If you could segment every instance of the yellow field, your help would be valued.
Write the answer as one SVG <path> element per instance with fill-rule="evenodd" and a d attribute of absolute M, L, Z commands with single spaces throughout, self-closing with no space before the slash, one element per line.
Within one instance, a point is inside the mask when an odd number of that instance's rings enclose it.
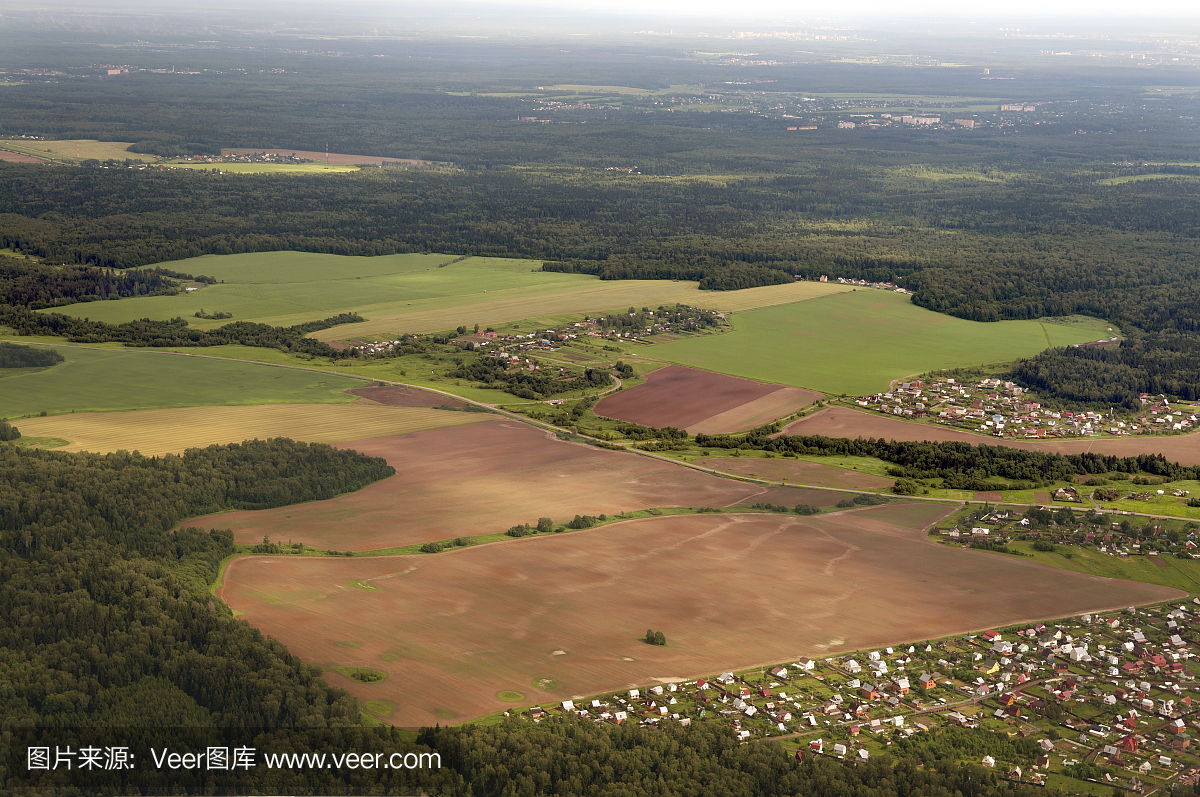
<path fill-rule="evenodd" d="M 74 162 L 78 159 L 83 160 L 93 159 L 102 160 L 113 159 L 122 160 L 129 159 L 137 161 L 150 162 L 155 160 L 155 156 L 128 152 L 129 142 L 105 142 L 93 140 L 15 141 L 9 140 L 1 140 L 0 148 L 37 157 Z"/>
<path fill-rule="evenodd" d="M 285 437 L 310 442 L 334 443 L 472 423 L 494 417 L 489 414 L 458 412 L 416 407 L 394 407 L 357 402 L 348 404 L 300 405 L 296 404 L 158 409 L 108 413 L 82 413 L 24 419 L 18 424 L 23 437 L 58 437 L 71 442 L 58 450 L 106 453 L 119 450 L 138 451 L 145 455 L 180 453 L 189 448 L 254 439 Z"/>
<path fill-rule="evenodd" d="M 315 174 L 324 173 L 340 173 L 358 171 L 358 166 L 343 164 L 305 163 L 295 164 L 265 163 L 216 163 L 178 162 L 170 161 L 163 164 L 170 168 L 216 170 L 223 172 L 242 174 L 269 173 Z"/>
<path fill-rule="evenodd" d="M 396 302 L 358 307 L 358 312 L 371 320 L 315 332 L 312 337 L 327 341 L 391 334 L 434 332 L 475 323 L 485 326 L 529 319 L 551 319 L 555 317 L 622 310 L 630 306 L 649 307 L 678 303 L 730 312 L 786 304 L 850 290 L 847 285 L 811 282 L 793 283 L 726 292 L 698 290 L 697 283 L 650 280 L 589 281 L 585 282 L 522 287 L 483 293 L 418 300 L 402 305 Z M 299 323 L 285 317 L 269 320 L 275 324 Z"/>

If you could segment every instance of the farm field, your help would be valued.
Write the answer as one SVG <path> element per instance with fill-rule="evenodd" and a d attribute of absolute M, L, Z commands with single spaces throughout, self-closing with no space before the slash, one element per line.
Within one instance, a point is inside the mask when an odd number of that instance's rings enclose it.
<path fill-rule="evenodd" d="M 547 433 L 520 422 L 494 419 L 472 425 L 346 442 L 338 446 L 385 458 L 397 471 L 396 475 L 352 494 L 325 501 L 261 511 L 228 513 L 187 521 L 183 525 L 214 524 L 233 530 L 237 542 L 260 542 L 265 535 L 276 541 L 302 542 L 323 549 L 368 551 L 463 536 L 497 533 L 519 523 L 535 523 L 544 515 L 562 524 L 577 514 L 600 515 L 664 506 L 729 506 L 765 492 L 760 486 L 713 476 L 646 457 L 560 441 Z"/>
<path fill-rule="evenodd" d="M 1180 597 L 1186 594 L 1166 587 L 1072 573 L 1032 562 L 929 544 L 921 530 L 947 512 L 941 505 L 903 503 L 807 518 L 766 515 L 693 515 L 643 519 L 576 534 L 513 541 L 429 556 L 357 558 L 245 557 L 231 562 L 218 595 L 255 627 L 283 642 L 306 662 L 327 667 L 364 667 L 386 672 L 384 681 L 364 685 L 328 669 L 325 677 L 359 697 L 396 706 L 384 719 L 402 728 L 466 720 L 509 707 L 497 693 L 518 692 L 529 704 L 706 675 L 719 671 L 940 636 L 984 628 Z M 669 643 L 663 648 L 640 641 L 647 627 L 663 630 Z"/>
<path fill-rule="evenodd" d="M 855 438 L 872 437 L 904 441 L 961 441 L 977 445 L 982 443 L 1064 454 L 1092 452 L 1123 457 L 1160 453 L 1167 459 L 1185 465 L 1200 465 L 1200 432 L 1179 435 L 1050 441 L 1008 440 L 973 434 L 955 429 L 893 419 L 878 413 L 866 413 L 842 407 L 829 407 L 793 422 L 784 428 L 784 434 Z"/>
<path fill-rule="evenodd" d="M 972 322 L 936 313 L 913 305 L 907 295 L 875 290 L 861 290 L 811 301 L 738 313 L 733 320 L 735 329 L 727 334 L 675 341 L 638 349 L 637 354 L 724 373 L 831 393 L 858 395 L 885 390 L 892 380 L 931 370 L 1005 362 L 1042 351 L 1050 346 L 1084 342 L 1108 335 L 1104 325 L 1062 325 L 1032 321 Z"/>
<path fill-rule="evenodd" d="M 47 163 L 44 159 L 25 154 L 9 151 L 4 149 L 0 149 L 0 161 L 6 162 L 36 164 Z"/>
<path fill-rule="evenodd" d="M 129 152 L 130 142 L 107 142 L 87 139 L 77 140 L 72 139 L 39 141 L 21 140 L 0 140 L 0 149 L 33 156 L 43 160 L 48 158 L 72 162 L 91 159 L 102 160 L 129 160 L 147 162 L 156 161 L 156 156 Z"/>
<path fill-rule="evenodd" d="M 69 442 L 59 450 L 107 453 L 118 450 L 139 451 L 145 455 L 180 453 L 189 448 L 247 440 L 287 437 L 308 442 L 335 443 L 367 437 L 402 434 L 421 430 L 472 423 L 490 417 L 483 414 L 445 411 L 421 407 L 391 407 L 362 401 L 351 404 L 275 404 L 231 407 L 193 407 L 109 413 L 77 413 L 22 420 L 20 426 L 23 435 L 59 438 Z"/>
<path fill-rule="evenodd" d="M 362 385 L 362 381 L 330 373 L 275 367 L 251 362 L 188 356 L 162 350 L 96 349 L 62 345 L 55 348 L 66 360 L 50 368 L 0 370 L 0 417 L 19 419 L 27 415 L 193 406 L 316 403 L 350 403 L 358 398 L 342 391 Z"/>
<path fill-rule="evenodd" d="M 677 366 L 670 366 L 650 372 L 642 384 L 613 394 L 601 400 L 593 410 L 598 415 L 649 426 L 682 428 L 690 432 L 718 433 L 745 430 L 796 411 L 821 398 L 821 394 L 794 388 L 756 382 L 707 371 Z"/>
<path fill-rule="evenodd" d="M 894 479 L 841 467 L 836 467 L 818 462 L 778 458 L 772 459 L 745 457 L 713 457 L 702 460 L 705 466 L 725 472 L 769 480 L 785 481 L 839 489 L 877 490 L 890 488 L 894 483 Z"/>
<path fill-rule="evenodd" d="M 539 272 L 539 261 L 432 254 L 409 254 L 363 257 L 293 252 L 267 252 L 194 258 L 166 264 L 173 270 L 225 281 L 177 296 L 154 296 L 65 306 L 55 311 L 109 323 L 121 323 L 142 318 L 184 318 L 198 328 L 211 328 L 236 320 L 288 325 L 356 310 L 369 321 L 320 331 L 313 336 L 326 341 L 412 332 L 429 333 L 477 323 L 484 325 L 566 316 L 680 302 L 726 310 L 796 301 L 846 290 L 845 286 L 806 282 L 728 292 L 700 291 L 694 282 L 650 281 L 602 281 L 592 276 Z M 233 313 L 232 320 L 207 320 L 194 317 L 198 310 Z"/>

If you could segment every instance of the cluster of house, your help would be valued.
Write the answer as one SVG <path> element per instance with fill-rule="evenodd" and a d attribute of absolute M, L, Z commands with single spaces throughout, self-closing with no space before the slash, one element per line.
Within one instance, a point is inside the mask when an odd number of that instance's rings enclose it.
<path fill-rule="evenodd" d="M 1008 509 L 996 509 L 977 518 L 973 515 L 963 516 L 957 525 L 940 530 L 947 542 L 964 542 L 972 538 L 985 538 L 1002 544 L 1016 534 L 1055 544 L 1094 548 L 1100 553 L 1118 557 L 1171 554 L 1182 557 L 1200 558 L 1200 535 L 1195 524 L 1171 531 L 1162 521 L 1152 521 L 1127 513 L 1130 517 L 1122 522 L 1106 522 L 1096 514 L 1089 520 L 1087 515 L 1070 522 L 1061 520 L 1052 521 L 1049 527 L 1032 532 L 1030 519 Z M 1134 493 L 1127 497 L 1142 500 L 1151 497 L 1151 493 Z M 1125 535 L 1136 526 L 1140 529 L 1136 538 Z M 1037 507 L 1032 511 L 1048 511 L 1046 507 Z M 1187 490 L 1174 490 L 1178 494 L 1188 494 Z"/>
<path fill-rule="evenodd" d="M 897 286 L 893 283 L 889 282 L 869 282 L 865 280 L 856 280 L 852 278 L 837 277 L 833 280 L 839 284 L 871 288 L 904 294 L 911 294 L 910 290 Z M 817 281 L 826 283 L 831 281 L 828 275 L 820 275 Z M 800 280 L 801 276 L 796 278 Z"/>
<path fill-rule="evenodd" d="M 309 163 L 314 161 L 294 154 L 279 154 L 267 152 L 257 152 L 253 153 L 226 153 L 219 155 L 195 155 L 181 156 L 178 160 L 197 163 L 226 164 L 231 163 L 260 163 L 293 164 Z"/>
<path fill-rule="evenodd" d="M 550 713 L 567 712 L 599 722 L 644 724 L 710 722 L 726 723 L 740 740 L 775 737 L 799 746 L 799 753 L 862 761 L 902 740 L 942 726 L 989 730 L 1034 741 L 1021 748 L 986 749 L 990 734 L 980 737 L 987 752 L 973 762 L 1006 770 L 1010 779 L 1044 784 L 1047 773 L 1084 778 L 1137 791 L 1170 782 L 1196 782 L 1200 764 L 1191 737 L 1200 727 L 1191 707 L 1200 697 L 1200 635 L 1193 634 L 1200 598 L 1194 604 L 1137 609 L 998 630 L 965 637 L 814 660 L 804 658 L 772 668 L 637 689 L 588 701 L 564 701 L 556 707 L 534 706 L 524 715 L 538 722 Z M 1035 751 L 1017 760 L 1003 760 L 1014 749 Z"/>
<path fill-rule="evenodd" d="M 916 379 L 902 383 L 888 392 L 860 397 L 854 401 L 857 406 L 908 419 L 926 420 L 1001 437 L 1042 438 L 1130 434 L 1126 423 L 1116 419 L 1114 415 L 1089 410 L 1077 412 L 1054 410 L 1043 407 L 1028 391 L 1012 382 L 987 377 L 976 382 L 961 382 L 952 378 L 925 381 Z"/>

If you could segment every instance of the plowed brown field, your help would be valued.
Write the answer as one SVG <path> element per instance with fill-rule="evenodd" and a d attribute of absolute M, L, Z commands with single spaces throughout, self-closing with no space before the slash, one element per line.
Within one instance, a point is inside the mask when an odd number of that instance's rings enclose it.
<path fill-rule="evenodd" d="M 467 407 L 467 403 L 455 398 L 432 392 L 404 386 L 377 386 L 371 385 L 344 391 L 373 402 L 389 406 L 412 407 Z"/>
<path fill-rule="evenodd" d="M 264 535 L 277 542 L 301 542 L 325 549 L 366 551 L 456 537 L 500 532 L 518 523 L 535 523 L 542 515 L 563 523 L 577 514 L 599 514 L 668 506 L 728 506 L 765 491 L 759 486 L 733 481 L 638 455 L 564 442 L 531 426 L 516 421 L 490 420 L 470 424 L 471 432 L 455 433 L 456 428 L 349 442 L 338 446 L 386 458 L 398 474 L 352 494 L 333 499 L 269 510 L 232 512 L 186 521 L 182 524 L 232 529 L 238 542 L 260 542 Z"/>
<path fill-rule="evenodd" d="M 385 681 L 364 685 L 329 670 L 328 679 L 365 700 L 389 701 L 397 707 L 386 720 L 403 727 L 462 721 L 510 706 L 496 698 L 500 689 L 524 693 L 527 705 L 757 665 L 973 630 L 1180 597 L 1182 592 L 1159 586 L 1080 575 L 1020 559 L 931 544 L 920 531 L 947 511 L 942 505 L 904 503 L 807 518 L 770 515 L 694 515 L 651 518 L 579 533 L 511 541 L 430 556 L 355 558 L 245 557 L 230 564 L 219 595 L 249 622 L 284 643 L 306 662 L 326 666 L 366 667 L 387 672 Z M 665 633 L 669 645 L 655 648 L 638 640 L 648 626 Z"/>
<path fill-rule="evenodd" d="M 717 433 L 739 431 L 763 424 L 802 408 L 821 398 L 821 394 L 792 387 L 756 382 L 713 372 L 679 366 L 668 366 L 647 375 L 644 383 L 604 398 L 595 406 L 595 413 L 607 417 L 655 427 L 671 426 L 692 432 Z"/>
<path fill-rule="evenodd" d="M 791 423 L 783 430 L 783 434 L 810 435 L 850 438 L 871 437 L 902 441 L 960 441 L 976 444 L 1002 445 L 1030 450 L 1067 454 L 1090 452 L 1125 457 L 1148 453 L 1160 453 L 1169 460 L 1190 466 L 1200 464 L 1200 432 L 1174 436 L 1048 441 L 1005 440 L 939 426 L 898 420 L 876 413 L 867 413 L 840 407 L 831 407 Z"/>

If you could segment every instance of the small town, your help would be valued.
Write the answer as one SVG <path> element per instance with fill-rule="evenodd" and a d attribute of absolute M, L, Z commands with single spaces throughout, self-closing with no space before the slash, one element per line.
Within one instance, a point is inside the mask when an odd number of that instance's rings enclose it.
<path fill-rule="evenodd" d="M 903 381 L 887 392 L 859 397 L 853 401 L 856 406 L 906 419 L 926 421 L 999 437 L 1031 439 L 1142 435 L 1192 431 L 1197 426 L 1200 410 L 1190 405 L 1172 404 L 1172 400 L 1162 395 L 1140 394 L 1141 408 L 1136 414 L 1108 411 L 1052 409 L 1041 404 L 1035 394 L 1010 381 L 994 378 L 962 381 L 949 377 Z"/>
<path fill-rule="evenodd" d="M 567 712 L 599 722 L 644 724 L 710 722 L 726 723 L 742 740 L 770 737 L 782 741 L 799 759 L 813 754 L 853 762 L 886 753 L 929 760 L 935 749 L 950 747 L 959 760 L 999 770 L 1009 780 L 1077 791 L 1093 784 L 1133 794 L 1146 794 L 1170 784 L 1196 784 L 1200 763 L 1192 737 L 1200 728 L 1192 704 L 1200 698 L 1200 636 L 1195 632 L 1200 599 L 989 630 L 982 633 L 813 659 L 800 658 L 772 667 L 651 686 L 524 710 L 523 715 L 533 722 Z"/>

